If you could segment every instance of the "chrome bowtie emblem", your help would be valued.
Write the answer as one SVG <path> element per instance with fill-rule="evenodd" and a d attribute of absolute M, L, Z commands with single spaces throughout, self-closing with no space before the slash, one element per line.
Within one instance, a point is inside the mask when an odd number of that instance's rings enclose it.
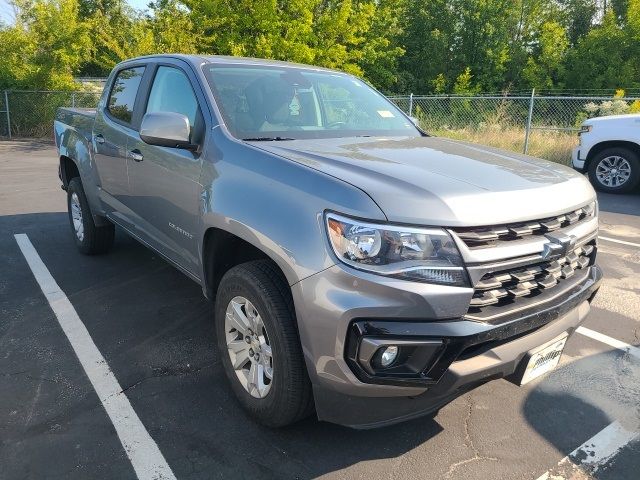
<path fill-rule="evenodd" d="M 564 257 L 575 248 L 576 236 L 563 234 L 558 232 L 544 235 L 550 241 L 544 245 L 542 253 L 542 259 L 550 259 Z"/>

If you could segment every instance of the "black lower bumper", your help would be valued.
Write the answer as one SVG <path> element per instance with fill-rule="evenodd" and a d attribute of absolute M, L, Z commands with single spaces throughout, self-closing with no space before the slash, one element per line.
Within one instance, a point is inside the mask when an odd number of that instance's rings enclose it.
<path fill-rule="evenodd" d="M 429 367 L 419 379 L 399 377 L 391 380 L 378 378 L 369 372 L 355 368 L 360 379 L 368 383 L 375 383 L 422 386 L 426 388 L 425 393 L 412 397 L 365 397 L 345 395 L 324 387 L 314 385 L 315 404 L 319 419 L 357 428 L 371 428 L 404 421 L 435 411 L 456 397 L 482 384 L 494 379 L 508 377 L 516 372 L 527 353 L 564 333 L 571 335 L 584 320 L 589 310 L 589 304 L 599 287 L 602 276 L 601 270 L 595 265 L 590 268 L 587 280 L 563 297 L 563 301 L 527 314 L 500 325 L 494 326 L 462 319 L 442 322 L 425 321 L 419 322 L 365 320 L 354 322 L 357 335 L 381 336 L 401 338 L 442 339 L 443 347 Z M 351 359 L 350 365 L 356 361 L 357 355 Z"/>

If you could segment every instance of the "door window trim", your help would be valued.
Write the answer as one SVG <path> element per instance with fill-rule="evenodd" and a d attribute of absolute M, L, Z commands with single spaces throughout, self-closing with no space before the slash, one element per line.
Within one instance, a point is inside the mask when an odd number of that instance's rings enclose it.
<path fill-rule="evenodd" d="M 156 75 L 159 67 L 168 67 L 180 70 L 186 77 L 189 82 L 195 97 L 204 125 L 204 134 L 201 140 L 201 147 L 205 146 L 209 133 L 211 121 L 211 111 L 207 101 L 206 95 L 203 91 L 198 78 L 188 64 L 182 65 L 183 62 L 179 59 L 169 59 L 164 58 L 155 60 L 147 65 L 148 73 L 148 78 L 142 80 L 146 81 L 144 95 L 140 99 L 136 99 L 136 108 L 138 108 L 137 102 L 140 101 L 139 109 L 141 113 L 139 118 L 137 131 L 139 131 L 139 127 L 143 117 L 146 113 L 151 92 Z"/>
<path fill-rule="evenodd" d="M 138 121 L 136 112 L 138 108 L 138 104 L 140 99 L 140 94 L 145 85 L 145 79 L 148 74 L 148 64 L 144 63 L 140 64 L 132 64 L 124 65 L 115 72 L 110 83 L 109 82 L 108 92 L 103 110 L 104 115 L 111 121 L 128 128 L 135 130 L 137 130 L 136 125 Z M 143 68 L 142 77 L 138 86 L 133 106 L 131 122 L 126 122 L 116 117 L 110 112 L 109 107 L 110 101 L 114 87 L 120 73 L 126 70 L 136 69 L 134 68 Z"/>

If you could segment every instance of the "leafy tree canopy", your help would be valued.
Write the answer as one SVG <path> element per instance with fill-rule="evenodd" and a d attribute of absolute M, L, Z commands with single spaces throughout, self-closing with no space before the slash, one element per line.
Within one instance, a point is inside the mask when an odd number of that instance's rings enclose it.
<path fill-rule="evenodd" d="M 475 93 L 481 91 L 566 88 L 571 89 L 640 88 L 640 0 L 611 0 L 603 13 L 599 0 L 153 0 L 146 11 L 136 11 L 123 0 L 12 0 L 17 14 L 15 24 L 0 24 L 0 88 L 74 89 L 74 76 L 105 76 L 117 62 L 138 55 L 173 52 L 252 56 L 294 61 L 340 69 L 360 76 L 383 91 L 425 93 Z"/>

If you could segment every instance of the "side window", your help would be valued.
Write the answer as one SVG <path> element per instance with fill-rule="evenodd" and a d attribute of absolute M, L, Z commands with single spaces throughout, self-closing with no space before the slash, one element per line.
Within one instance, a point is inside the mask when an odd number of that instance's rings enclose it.
<path fill-rule="evenodd" d="M 145 69 L 143 66 L 123 70 L 118 73 L 109 96 L 108 107 L 109 113 L 114 117 L 126 123 L 130 123 L 132 119 L 134 105 L 139 86 Z"/>
<path fill-rule="evenodd" d="M 190 82 L 185 73 L 176 68 L 164 66 L 160 66 L 157 70 L 149 96 L 146 113 L 155 112 L 170 112 L 179 113 L 185 115 L 189 120 L 190 125 L 193 131 L 198 119 L 198 105 L 196 97 Z"/>

